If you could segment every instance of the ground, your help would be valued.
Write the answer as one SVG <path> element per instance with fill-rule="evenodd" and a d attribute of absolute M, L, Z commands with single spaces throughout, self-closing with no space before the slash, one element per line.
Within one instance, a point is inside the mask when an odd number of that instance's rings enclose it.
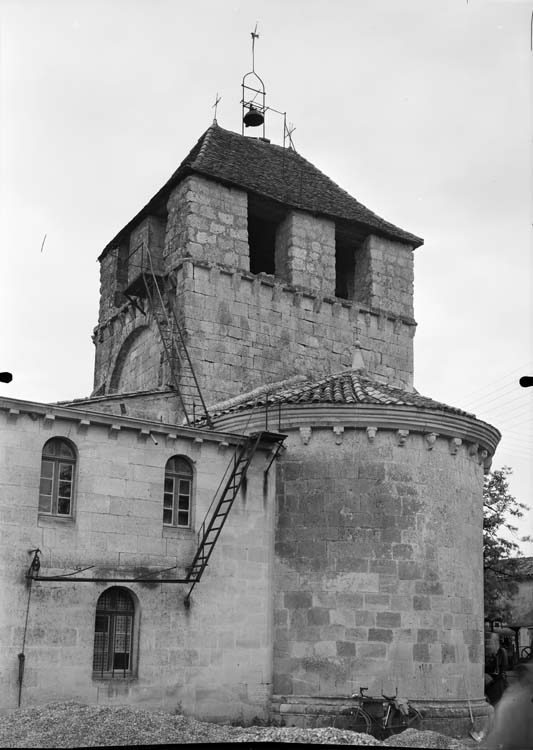
<path fill-rule="evenodd" d="M 53 748 L 201 743 L 244 742 L 267 742 L 329 744 L 346 744 L 360 746 L 379 746 L 433 748 L 444 750 L 464 750 L 477 745 L 472 739 L 456 740 L 437 733 L 410 729 L 381 743 L 372 736 L 333 728 L 311 729 L 264 727 L 257 726 L 241 727 L 201 722 L 189 717 L 157 711 L 149 711 L 129 706 L 93 706 L 71 701 L 44 705 L 39 707 L 16 710 L 0 718 L 0 748 Z"/>

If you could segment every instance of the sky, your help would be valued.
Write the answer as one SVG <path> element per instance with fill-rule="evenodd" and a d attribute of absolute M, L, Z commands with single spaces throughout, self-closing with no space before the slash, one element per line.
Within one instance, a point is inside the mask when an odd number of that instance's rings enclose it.
<path fill-rule="evenodd" d="M 88 396 L 92 389 L 94 349 L 90 336 L 97 321 L 99 290 L 98 254 L 164 183 L 212 121 L 218 93 L 217 123 L 240 133 L 241 77 L 251 69 L 251 31 L 258 25 L 254 67 L 266 83 L 267 105 L 288 114 L 295 149 L 376 214 L 426 240 L 415 252 L 415 388 L 424 395 L 467 410 L 497 427 L 504 435 L 491 468 L 513 467 L 509 490 L 519 500 L 533 507 L 533 388 L 520 388 L 518 378 L 533 374 L 531 229 L 533 56 L 530 37 L 533 2 L 474 0 L 252 0 L 245 2 L 201 0 L 0 0 L 0 180 L 2 341 L 0 369 L 13 372 L 13 383 L 0 385 L 0 395 L 45 402 Z M 282 143 L 282 119 L 271 114 L 266 134 L 274 143 Z M 517 522 L 520 536 L 533 532 L 533 510 Z M 533 543 L 519 543 L 524 554 L 533 555 Z"/>

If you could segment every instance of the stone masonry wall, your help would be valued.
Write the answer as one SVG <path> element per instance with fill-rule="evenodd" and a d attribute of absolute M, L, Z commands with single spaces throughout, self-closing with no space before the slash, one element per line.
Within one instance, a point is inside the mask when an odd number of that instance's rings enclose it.
<path fill-rule="evenodd" d="M 279 266 L 281 272 L 279 276 L 290 285 L 309 289 L 321 296 L 334 295 L 335 289 L 335 225 L 333 221 L 316 217 L 301 211 L 291 211 L 278 229 L 276 240 L 276 271 Z"/>
<path fill-rule="evenodd" d="M 133 349 L 137 338 L 149 324 L 152 333 L 151 340 L 144 336 L 145 349 L 138 351 L 136 359 L 137 367 L 144 371 L 155 366 L 151 360 L 153 353 L 152 345 L 157 347 L 157 367 L 161 358 L 162 345 L 158 344 L 158 334 L 156 325 L 151 316 L 147 317 L 141 313 L 139 309 L 128 302 L 119 307 L 112 310 L 104 324 L 97 327 L 93 335 L 95 346 L 94 395 L 100 395 L 111 392 L 118 384 L 122 372 L 124 368 L 130 369 L 132 379 L 136 377 L 136 370 L 128 361 L 128 352 Z M 139 378 L 139 387 L 131 390 L 142 390 L 141 381 L 145 378 Z M 156 388 L 158 381 L 154 375 L 152 387 Z M 105 259 L 106 263 L 109 255 Z"/>
<path fill-rule="evenodd" d="M 157 274 L 163 272 L 163 252 L 165 232 L 165 223 L 156 217 L 148 216 L 131 232 L 129 244 L 128 277 L 128 283 L 131 283 L 144 272 L 150 273 L 152 269 Z M 146 253 L 149 249 L 150 256 Z M 152 261 L 150 265 L 150 257 Z"/>
<path fill-rule="evenodd" d="M 125 393 L 154 388 L 161 385 L 161 346 L 158 342 L 158 337 L 156 326 L 141 325 L 133 330 L 131 334 L 124 341 L 117 357 L 108 390 L 112 393 Z"/>
<path fill-rule="evenodd" d="M 174 189 L 168 201 L 168 215 L 165 244 L 165 258 L 166 270 L 170 271 L 184 258 L 220 263 L 238 269 L 249 270 L 247 218 L 248 213 L 246 192 L 225 186 L 218 183 L 195 175 L 187 178 Z"/>
<path fill-rule="evenodd" d="M 307 293 L 279 282 L 271 276 L 232 272 L 214 265 L 186 260 L 176 271 L 177 290 L 176 307 L 180 313 L 189 351 L 205 398 L 208 403 L 236 395 L 248 389 L 298 373 L 320 376 L 350 367 L 355 342 L 360 341 L 368 373 L 403 388 L 412 386 L 414 321 L 362 307 L 356 303 Z M 128 391 L 164 387 L 168 376 L 160 373 L 161 355 L 156 325 L 131 305 L 124 307 L 94 334 L 97 341 L 95 373 L 95 396 L 114 391 L 121 378 Z M 137 339 L 133 335 L 149 322 L 150 332 Z"/>
<path fill-rule="evenodd" d="M 188 347 L 195 363 L 199 363 L 202 387 L 209 402 L 233 396 L 264 383 L 272 382 L 297 373 L 309 374 L 318 377 L 350 367 L 355 341 L 360 341 L 366 366 L 370 374 L 401 386 L 411 386 L 413 369 L 412 354 L 414 323 L 363 309 L 357 304 L 306 293 L 275 281 L 272 277 L 228 272 L 215 266 L 189 263 L 190 269 L 182 274 L 187 278 L 178 282 L 178 294 L 183 301 L 184 322 L 188 335 Z"/>
<path fill-rule="evenodd" d="M 413 254 L 409 246 L 370 236 L 357 251 L 354 300 L 339 300 L 333 296 L 335 281 L 335 223 L 292 210 L 277 231 L 276 261 L 282 278 L 267 274 L 249 275 L 246 193 L 195 175 L 187 178 L 175 188 L 169 199 L 164 252 L 164 266 L 176 285 L 175 303 L 204 396 L 208 402 L 235 395 L 249 388 L 296 373 L 319 375 L 349 367 L 355 342 L 360 340 L 368 373 L 400 387 L 412 387 L 414 321 L 412 317 Z M 170 376 L 164 372 L 163 348 L 154 322 L 142 317 L 131 303 L 116 305 L 117 250 L 103 256 L 100 319 L 94 338 L 96 345 L 94 396 L 117 391 L 117 387 L 133 391 L 166 387 Z M 158 240 L 151 216 L 131 234 L 130 245 L 141 240 L 152 226 L 151 239 Z M 137 327 L 149 324 L 150 332 L 129 351 L 128 344 Z M 188 402 L 192 400 L 189 385 L 184 385 Z"/>
<path fill-rule="evenodd" d="M 274 695 L 340 696 L 358 692 L 360 685 L 369 687 L 369 695 L 393 694 L 396 686 L 400 694 L 417 701 L 483 700 L 482 495 L 483 468 L 476 453 L 471 456 L 467 445 L 449 447 L 451 441 L 437 438 L 431 448 L 422 435 L 410 434 L 401 446 L 395 431 L 379 430 L 371 441 L 365 431 L 346 428 L 342 431 L 316 427 L 302 439 L 291 431 L 278 471 L 277 490 Z"/>
<path fill-rule="evenodd" d="M 60 402 L 73 408 L 86 408 L 93 411 L 122 416 L 134 417 L 147 420 L 162 422 L 168 424 L 177 424 L 181 422 L 181 414 L 179 402 L 174 391 L 168 389 L 154 392 L 140 391 L 134 394 L 121 394 L 83 399 L 78 399 L 72 402 Z"/>
<path fill-rule="evenodd" d="M 354 283 L 354 298 L 371 307 L 383 308 L 391 313 L 409 317 L 413 316 L 414 273 L 413 268 L 413 252 L 410 246 L 370 234 L 363 242 L 361 247 L 357 250 Z"/>
<path fill-rule="evenodd" d="M 162 426 L 155 434 L 159 445 L 118 417 L 111 428 L 83 410 L 66 419 L 50 413 L 29 414 L 14 401 L 11 414 L 0 404 L 0 490 L 2 523 L 0 529 L 0 567 L 1 597 L 0 636 L 3 647 L 0 654 L 1 710 L 17 707 L 18 654 L 22 647 L 28 592 L 24 577 L 31 559 L 28 550 L 38 548 L 42 551 L 41 575 L 70 573 L 78 567 L 96 566 L 80 575 L 90 577 L 133 577 L 149 571 L 178 566 L 164 575 L 182 578 L 194 552 L 197 531 L 233 453 L 227 437 L 210 433 L 184 435 Z M 271 688 L 271 578 L 273 538 L 273 482 L 266 494 L 263 485 L 264 452 L 258 452 L 252 461 L 246 493 L 237 497 L 204 577 L 193 593 L 190 610 L 182 603 L 187 587 L 179 584 L 123 583 L 136 599 L 136 631 L 133 655 L 136 673 L 131 679 L 100 680 L 92 677 L 95 607 L 99 595 L 112 583 L 33 582 L 25 644 L 26 655 L 22 707 L 58 700 L 77 700 L 90 703 L 137 703 L 149 707 L 183 711 L 211 719 L 265 716 Z M 74 520 L 38 516 L 38 502 L 41 455 L 44 442 L 54 436 L 69 436 L 78 450 Z M 189 456 L 194 466 L 193 529 L 162 527 L 164 465 L 170 456 L 178 454 Z"/>
<path fill-rule="evenodd" d="M 116 313 L 118 299 L 117 298 L 118 285 L 117 280 L 118 248 L 110 251 L 100 260 L 100 285 L 99 308 L 99 317 L 98 321 L 99 325 L 105 325 L 108 319 Z"/>

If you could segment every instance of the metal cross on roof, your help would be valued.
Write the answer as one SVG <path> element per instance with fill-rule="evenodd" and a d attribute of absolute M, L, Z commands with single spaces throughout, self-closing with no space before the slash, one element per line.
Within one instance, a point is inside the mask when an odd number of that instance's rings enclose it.
<path fill-rule="evenodd" d="M 292 139 L 292 134 L 296 129 L 293 124 L 289 122 L 287 126 L 285 114 L 284 112 L 284 145 L 285 143 L 285 136 L 288 140 L 290 145 L 294 150 L 294 145 Z"/>
<path fill-rule="evenodd" d="M 216 96 L 215 102 L 212 106 L 212 109 L 213 107 L 215 111 L 214 114 L 214 122 L 216 122 L 217 108 L 218 103 L 221 101 L 221 97 L 217 94 L 219 93 L 217 91 Z"/>

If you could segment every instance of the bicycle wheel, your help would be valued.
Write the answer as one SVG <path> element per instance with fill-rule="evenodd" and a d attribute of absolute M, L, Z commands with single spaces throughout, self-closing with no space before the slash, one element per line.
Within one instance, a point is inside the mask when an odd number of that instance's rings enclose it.
<path fill-rule="evenodd" d="M 371 718 L 363 708 L 355 707 L 343 711 L 336 716 L 334 723 L 335 728 L 361 733 L 371 734 L 372 721 Z"/>
<path fill-rule="evenodd" d="M 420 713 L 415 709 L 409 707 L 409 712 L 407 716 L 398 709 L 392 709 L 387 725 L 384 731 L 385 736 L 390 736 L 401 732 L 408 728 L 419 729 L 423 718 Z"/>

